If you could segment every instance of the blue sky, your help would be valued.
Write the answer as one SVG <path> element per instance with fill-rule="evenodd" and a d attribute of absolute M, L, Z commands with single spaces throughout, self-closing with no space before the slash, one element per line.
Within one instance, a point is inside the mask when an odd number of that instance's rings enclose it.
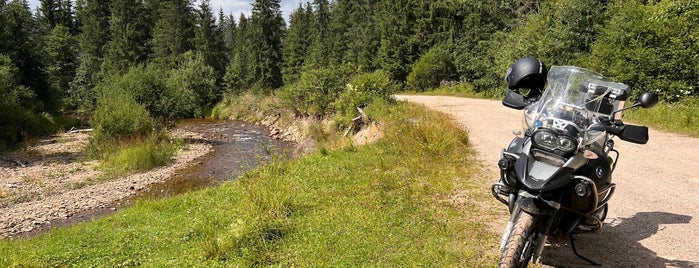
<path fill-rule="evenodd" d="M 219 9 L 223 9 L 225 15 L 233 14 L 237 19 L 242 12 L 248 17 L 251 13 L 252 2 L 253 4 L 255 0 L 210 0 L 211 7 L 214 12 L 214 14 L 218 14 Z M 284 19 L 288 21 L 288 18 L 291 12 L 298 7 L 298 4 L 307 2 L 310 0 L 281 0 L 281 7 Z M 36 9 L 39 4 L 39 0 L 31 0 L 29 1 L 32 11 L 36 10 Z M 200 1 L 195 1 L 195 7 L 199 6 Z"/>

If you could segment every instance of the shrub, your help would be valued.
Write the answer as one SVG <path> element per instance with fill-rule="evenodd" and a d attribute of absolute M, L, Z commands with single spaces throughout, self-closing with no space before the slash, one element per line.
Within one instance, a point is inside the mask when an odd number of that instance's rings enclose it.
<path fill-rule="evenodd" d="M 118 92 L 127 92 L 137 103 L 142 105 L 147 110 L 149 114 L 157 118 L 168 119 L 174 119 L 193 114 L 196 104 L 192 101 L 195 97 L 193 92 L 180 87 L 168 87 L 165 79 L 167 75 L 152 67 L 139 67 L 132 67 L 125 75 L 111 75 L 105 78 L 96 88 L 99 97 L 114 94 L 122 94 Z"/>
<path fill-rule="evenodd" d="M 220 97 L 217 81 L 217 76 L 216 72 L 211 66 L 207 65 L 203 58 L 190 52 L 184 54 L 185 60 L 178 68 L 172 70 L 166 82 L 169 91 L 185 97 L 189 97 L 191 107 L 182 112 L 189 116 L 196 116 L 201 117 L 205 115 L 206 111 L 210 109 Z"/>
<path fill-rule="evenodd" d="M 36 112 L 40 105 L 33 91 L 26 87 L 19 84 L 17 80 L 18 69 L 7 56 L 0 54 L 0 152 L 13 148 L 30 137 L 48 133 L 53 130 L 54 126 L 45 116 Z"/>
<path fill-rule="evenodd" d="M 336 113 L 341 116 L 350 116 L 357 113 L 356 112 L 355 108 L 367 106 L 376 98 L 388 100 L 390 99 L 392 94 L 397 91 L 397 85 L 390 79 L 390 75 L 381 69 L 372 73 L 367 73 L 356 76 L 347 84 L 345 89 L 340 95 L 334 104 Z"/>
<path fill-rule="evenodd" d="M 90 122 L 94 129 L 90 145 L 88 148 L 88 155 L 95 157 L 101 157 L 113 150 L 122 141 L 150 135 L 155 130 L 155 121 L 150 117 L 148 112 L 142 105 L 138 104 L 129 92 L 121 92 L 117 91 L 106 94 L 99 99 L 96 109 L 92 116 Z"/>
<path fill-rule="evenodd" d="M 283 105 L 299 113 L 307 115 L 316 115 L 321 116 L 331 112 L 332 104 L 343 90 L 344 86 L 341 73 L 330 69 L 315 69 L 306 71 L 301 75 L 301 79 L 296 83 L 283 88 L 278 92 Z"/>
<path fill-rule="evenodd" d="M 450 54 L 445 50 L 439 47 L 433 47 L 416 62 L 411 72 L 407 78 L 407 85 L 410 90 L 421 91 L 425 91 L 433 89 L 439 86 L 441 81 L 455 79 L 456 77 L 456 68 L 452 62 Z"/>

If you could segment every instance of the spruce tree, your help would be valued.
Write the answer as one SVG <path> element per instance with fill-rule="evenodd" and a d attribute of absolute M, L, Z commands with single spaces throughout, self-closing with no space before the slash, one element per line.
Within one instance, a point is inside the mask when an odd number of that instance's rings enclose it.
<path fill-rule="evenodd" d="M 79 64 L 74 78 L 70 85 L 70 90 L 67 95 L 70 100 L 78 104 L 77 108 L 81 111 L 86 112 L 93 108 L 96 100 L 93 91 L 94 86 L 100 81 L 99 71 L 102 65 L 104 58 L 106 45 L 109 39 L 109 0 L 80 0 L 76 3 L 77 8 L 76 21 L 79 23 L 81 32 L 78 38 L 79 42 Z"/>
<path fill-rule="evenodd" d="M 138 64 L 145 63 L 148 58 L 149 53 L 149 49 L 148 45 L 149 41 L 151 24 L 148 11 L 141 1 L 134 0 L 113 0 L 110 4 L 110 10 L 111 16 L 109 22 L 110 39 L 106 46 L 106 52 L 104 64 L 102 65 L 103 71 L 109 72 L 114 71 L 120 73 L 125 72 L 131 67 Z"/>
<path fill-rule="evenodd" d="M 217 73 L 222 74 L 226 65 L 223 40 L 223 35 L 216 22 L 209 4 L 209 0 L 203 0 L 197 13 L 197 25 L 194 42 L 195 51 L 203 58 L 205 63 L 215 69 Z"/>
<path fill-rule="evenodd" d="M 40 0 L 39 12 L 38 16 L 41 23 L 44 28 L 49 31 L 59 23 L 61 15 L 60 16 L 61 8 L 61 4 L 59 0 Z"/>
<path fill-rule="evenodd" d="M 281 72 L 282 60 L 282 41 L 285 29 L 285 23 L 281 13 L 280 4 L 280 0 L 256 0 L 252 9 L 251 25 L 252 31 L 252 41 L 255 46 L 251 48 L 254 56 L 254 71 L 256 84 L 263 89 L 276 89 L 282 85 L 282 76 Z"/>
<path fill-rule="evenodd" d="M 414 7 L 411 0 L 398 0 L 394 1 L 386 1 L 379 3 L 378 10 L 374 15 L 377 22 L 377 27 L 381 37 L 381 44 L 378 51 L 378 66 L 391 74 L 392 78 L 398 81 L 404 81 L 411 69 L 411 65 L 419 56 L 416 52 L 410 39 L 414 32 Z"/>
<path fill-rule="evenodd" d="M 8 42 L 9 36 L 7 27 L 6 8 L 6 0 L 0 0 L 0 54 L 6 52 L 8 48 Z"/>
<path fill-rule="evenodd" d="M 52 30 L 49 36 L 46 37 L 46 48 L 48 59 L 48 72 L 51 85 L 60 92 L 68 92 L 70 83 L 75 75 L 77 64 L 78 43 L 75 37 L 71 34 L 70 29 L 62 24 L 57 24 Z M 77 106 L 73 104 L 69 108 L 73 109 Z"/>
<path fill-rule="evenodd" d="M 284 59 L 284 64 L 282 70 L 284 82 L 286 85 L 294 82 L 300 78 L 301 70 L 304 65 L 305 60 L 308 55 L 311 35 L 312 19 L 313 14 L 309 4 L 307 4 L 308 9 L 303 7 L 302 4 L 290 15 L 290 22 L 287 34 L 284 40 L 284 49 L 283 53 Z"/>
<path fill-rule="evenodd" d="M 157 13 L 157 19 L 153 33 L 153 55 L 152 57 L 156 64 L 166 68 L 174 68 L 177 64 L 180 55 L 193 48 L 191 40 L 194 36 L 194 15 L 191 0 L 162 0 L 159 5 L 159 9 Z"/>
<path fill-rule="evenodd" d="M 309 56 L 306 61 L 307 65 L 319 67 L 329 65 L 331 61 L 329 54 L 331 50 L 331 45 L 329 24 L 331 19 L 330 14 L 330 5 L 328 0 L 313 0 L 314 14 L 312 29 L 312 35 L 311 39 L 313 42 L 311 45 L 311 51 Z"/>
<path fill-rule="evenodd" d="M 5 16 L 6 46 L 5 51 L 0 51 L 0 53 L 6 53 L 18 69 L 17 75 L 19 79 L 19 83 L 33 91 L 37 98 L 39 111 L 56 112 L 59 108 L 59 97 L 57 93 L 50 85 L 48 81 L 48 77 L 45 71 L 44 55 L 40 54 L 44 51 L 39 29 L 39 24 L 33 17 L 26 0 L 13 0 L 5 6 Z"/>
<path fill-rule="evenodd" d="M 225 85 L 227 91 L 236 94 L 242 93 L 242 92 L 251 88 L 255 77 L 253 71 L 254 65 L 254 56 L 252 50 L 253 45 L 252 40 L 252 27 L 251 27 L 248 19 L 241 13 L 235 37 L 235 46 L 228 66 L 224 78 Z"/>
<path fill-rule="evenodd" d="M 220 21 L 222 21 L 220 27 L 223 33 L 223 39 L 225 48 L 226 62 L 230 62 L 234 50 L 236 46 L 237 40 L 237 34 L 238 28 L 237 24 L 233 15 L 223 16 L 221 10 L 221 17 Z"/>

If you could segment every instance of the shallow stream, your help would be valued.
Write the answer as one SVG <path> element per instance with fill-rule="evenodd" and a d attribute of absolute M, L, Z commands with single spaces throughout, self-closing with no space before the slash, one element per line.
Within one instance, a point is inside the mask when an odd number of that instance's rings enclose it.
<path fill-rule="evenodd" d="M 184 169 L 177 171 L 176 175 L 163 183 L 152 185 L 149 190 L 138 197 L 163 197 L 180 194 L 189 191 L 212 186 L 227 180 L 235 179 L 243 173 L 269 161 L 273 157 L 288 157 L 292 148 L 292 144 L 282 141 L 269 138 L 269 131 L 261 126 L 235 121 L 200 119 L 188 119 L 179 123 L 177 127 L 190 131 L 203 134 L 208 141 L 213 145 L 212 151 L 199 159 L 192 165 Z"/>

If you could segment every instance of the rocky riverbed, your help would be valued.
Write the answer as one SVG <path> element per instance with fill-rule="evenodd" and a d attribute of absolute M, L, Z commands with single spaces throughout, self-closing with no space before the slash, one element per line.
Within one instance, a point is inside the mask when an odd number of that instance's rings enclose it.
<path fill-rule="evenodd" d="M 84 160 L 83 151 L 88 142 L 89 134 L 84 132 L 63 133 L 40 140 L 36 144 L 21 151 L 4 156 L 0 162 L 0 239 L 11 239 L 23 234 L 34 232 L 39 229 L 46 229 L 56 222 L 65 221 L 75 217 L 83 217 L 82 212 L 100 210 L 107 211 L 116 210 L 121 201 L 142 191 L 147 191 L 149 185 L 164 181 L 177 171 L 209 152 L 212 146 L 208 143 L 203 135 L 177 128 L 172 135 L 189 141 L 176 155 L 170 165 L 158 168 L 151 171 L 114 179 L 106 179 L 98 168 L 98 161 Z"/>

